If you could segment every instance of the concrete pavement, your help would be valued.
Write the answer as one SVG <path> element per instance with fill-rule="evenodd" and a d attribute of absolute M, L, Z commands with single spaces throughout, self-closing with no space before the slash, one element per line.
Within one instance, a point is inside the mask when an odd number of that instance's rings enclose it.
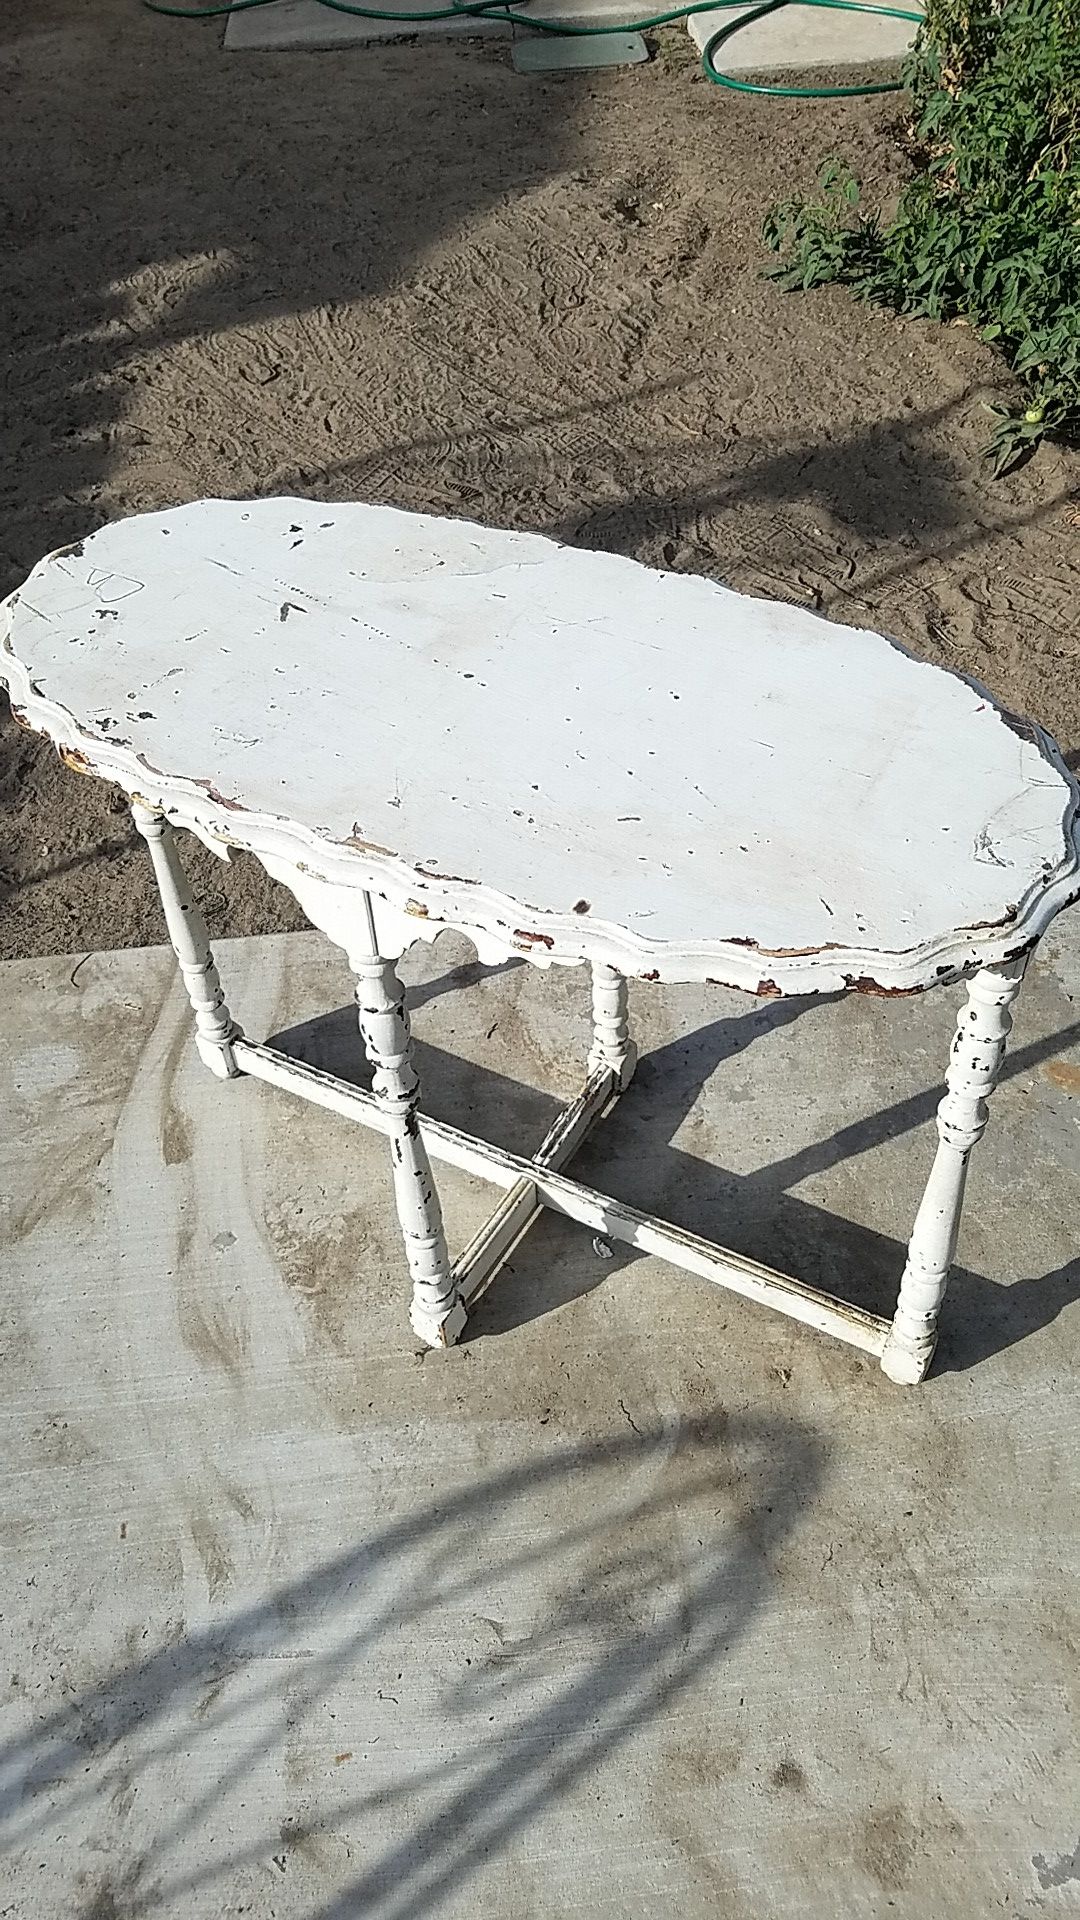
<path fill-rule="evenodd" d="M 573 1914 L 723 1920 L 1054 1914 L 1080 1911 L 1080 1772 L 1070 1711 L 1077 1680 L 1075 1375 L 1080 1343 L 1080 915 L 1051 934 L 1027 984 L 989 1133 L 975 1157 L 960 1257 L 936 1370 L 922 1389 L 892 1388 L 867 1358 L 547 1215 L 474 1314 L 467 1343 L 444 1356 L 415 1350 L 382 1140 L 250 1081 L 220 1084 L 198 1065 L 171 954 L 158 949 L 11 963 L 0 970 L 3 1012 L 2 1611 L 0 1624 L 0 1914 L 33 1920 L 255 1916 L 285 1920 L 560 1920 Z M 638 988 L 631 1001 L 643 1062 L 632 1091 L 575 1164 L 582 1177 L 879 1309 L 894 1290 L 933 1139 L 931 1125 L 958 996 L 759 1004 L 719 990 Z M 406 958 L 429 1111 L 527 1150 L 576 1083 L 589 1032 L 583 974 L 477 969 L 464 942 L 447 938 Z M 257 1039 L 277 1033 L 316 1064 L 358 1070 L 345 962 L 316 935 L 222 942 L 218 955 L 233 1010 Z M 453 1246 L 478 1224 L 493 1193 L 444 1168 L 439 1177 Z"/>

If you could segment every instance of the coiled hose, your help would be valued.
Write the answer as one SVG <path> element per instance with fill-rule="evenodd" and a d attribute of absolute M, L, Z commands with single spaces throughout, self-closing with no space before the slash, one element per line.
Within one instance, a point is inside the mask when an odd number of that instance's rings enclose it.
<path fill-rule="evenodd" d="M 491 18 L 512 22 L 543 33 L 575 37 L 647 31 L 703 12 L 742 5 L 742 0 L 696 0 L 647 17 L 611 24 L 588 26 L 540 19 L 502 0 L 452 0 L 450 5 L 424 12 L 397 11 L 352 4 L 350 0 L 315 0 L 331 11 L 370 20 L 423 23 L 460 17 Z M 762 0 L 711 35 L 701 54 L 702 71 L 711 83 L 739 93 L 803 99 L 858 97 L 898 91 L 904 83 L 898 80 L 847 86 L 782 86 L 739 79 L 718 69 L 714 57 L 722 46 L 750 24 L 793 4 L 921 22 L 923 14 L 892 6 L 873 4 L 868 0 Z M 276 0 L 220 0 L 217 4 L 192 8 L 170 4 L 165 0 L 141 0 L 154 13 L 185 19 L 220 17 L 261 6 L 276 4 Z"/>

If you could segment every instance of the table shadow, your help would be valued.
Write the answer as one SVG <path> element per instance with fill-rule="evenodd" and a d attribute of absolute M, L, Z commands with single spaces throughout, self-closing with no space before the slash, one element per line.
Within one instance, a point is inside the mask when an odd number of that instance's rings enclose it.
<path fill-rule="evenodd" d="M 839 1216 L 790 1191 L 792 1187 L 918 1128 L 927 1129 L 926 1171 L 935 1145 L 930 1129 L 942 1091 L 940 1081 L 750 1174 L 734 1173 L 671 1144 L 710 1076 L 750 1045 L 799 1018 L 822 998 L 810 996 L 754 1003 L 642 1056 L 632 1087 L 575 1157 L 571 1173 L 582 1182 L 881 1315 L 891 1316 L 907 1249 L 903 1240 Z M 644 1255 L 548 1214 L 527 1234 L 489 1290 L 472 1306 L 467 1337 L 495 1336 L 565 1306 Z M 1050 1324 L 1080 1291 L 1080 1257 L 1052 1271 L 1006 1284 L 959 1265 L 953 1269 L 936 1367 L 964 1371 Z M 531 1153 L 562 1105 L 555 1096 L 416 1040 L 424 1110 L 519 1153 Z M 277 1034 L 271 1045 L 365 1088 L 370 1082 L 351 1004 Z M 1023 1074 L 1080 1040 L 1080 1021 L 1007 1054 L 1001 1079 Z M 477 983 L 494 972 L 475 962 L 409 990 L 410 1007 Z"/>

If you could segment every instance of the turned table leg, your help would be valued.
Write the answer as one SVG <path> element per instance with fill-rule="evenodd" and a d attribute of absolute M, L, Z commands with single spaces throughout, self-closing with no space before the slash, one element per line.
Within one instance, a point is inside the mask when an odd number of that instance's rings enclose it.
<path fill-rule="evenodd" d="M 968 998 L 959 1016 L 946 1077 L 947 1091 L 938 1108 L 938 1149 L 911 1236 L 895 1314 L 882 1357 L 881 1366 L 890 1379 L 902 1384 L 915 1384 L 926 1375 L 936 1344 L 938 1318 L 956 1248 L 970 1153 L 984 1133 L 988 1118 L 987 1101 L 996 1084 L 1012 1024 L 1011 1008 L 1020 991 L 1027 958 L 979 971 L 968 983 Z"/>
<path fill-rule="evenodd" d="M 592 966 L 592 1004 L 594 1037 L 588 1060 L 589 1071 L 606 1066 L 613 1073 L 619 1091 L 624 1091 L 632 1079 L 637 1063 L 637 1048 L 629 1036 L 628 991 L 626 977 L 608 965 L 594 962 Z"/>
<path fill-rule="evenodd" d="M 392 1123 L 390 1138 L 396 1207 L 413 1285 L 410 1318 L 415 1333 L 430 1346 L 454 1345 L 466 1323 L 466 1311 L 453 1277 L 443 1229 L 441 1210 L 428 1155 L 418 1129 L 419 1082 L 413 1059 L 410 1029 L 404 1002 L 404 988 L 393 963 L 379 956 L 370 896 L 363 895 L 367 950 L 350 949 L 350 963 L 357 978 L 356 990 L 360 1031 L 374 1072 L 372 1091 Z"/>
<path fill-rule="evenodd" d="M 161 812 L 136 801 L 132 805 L 134 824 L 147 843 L 159 891 L 168 933 L 183 977 L 196 1022 L 196 1047 L 204 1062 L 218 1078 L 235 1077 L 239 1072 L 232 1045 L 241 1032 L 230 1016 L 211 951 L 207 931 L 179 858 L 172 828 Z"/>

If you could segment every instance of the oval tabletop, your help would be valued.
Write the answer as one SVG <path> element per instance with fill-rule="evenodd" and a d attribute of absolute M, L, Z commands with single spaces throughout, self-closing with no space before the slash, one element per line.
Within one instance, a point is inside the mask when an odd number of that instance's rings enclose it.
<path fill-rule="evenodd" d="M 218 843 L 238 845 L 326 881 L 371 889 L 428 922 L 475 930 L 542 959 L 600 959 L 647 978 L 713 980 L 766 993 L 862 986 L 911 990 L 1021 951 L 1077 891 L 1076 786 L 1045 733 L 1002 712 L 980 686 L 914 658 L 889 640 L 712 583 L 526 535 L 372 506 L 273 500 L 203 503 L 121 521 L 45 559 L 5 607 L 1 670 L 20 718 L 56 739 L 69 762 L 116 780 Z"/>

